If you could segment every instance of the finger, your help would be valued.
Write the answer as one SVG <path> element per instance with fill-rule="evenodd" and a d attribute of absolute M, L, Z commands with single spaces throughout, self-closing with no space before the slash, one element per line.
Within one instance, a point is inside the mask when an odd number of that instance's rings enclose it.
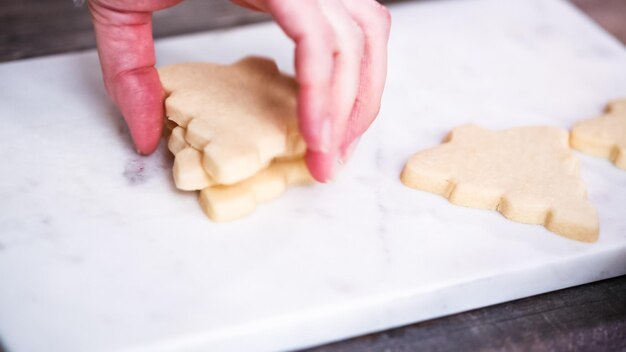
<path fill-rule="evenodd" d="M 364 33 L 365 39 L 365 48 L 360 76 L 360 88 L 350 117 L 349 124 L 345 140 L 341 148 L 342 160 L 346 160 L 354 149 L 358 139 L 369 127 L 378 114 L 386 78 L 387 66 L 387 45 L 391 23 L 391 18 L 388 10 L 377 2 L 372 0 L 343 0 L 348 11 Z"/>
<path fill-rule="evenodd" d="M 341 3 L 333 0 L 307 1 L 298 2 L 296 9 L 295 2 L 272 2 L 270 10 L 285 33 L 296 42 L 296 73 L 300 86 L 298 102 L 298 110 L 300 128 L 308 147 L 307 164 L 313 176 L 320 181 L 330 180 L 337 157 L 337 153 L 345 133 L 348 118 L 358 90 L 359 69 L 363 48 L 363 35 Z"/>
<path fill-rule="evenodd" d="M 162 132 L 163 116 L 163 93 L 157 72 L 154 67 L 155 61 L 151 22 L 151 13 L 146 11 L 132 11 L 120 10 L 98 1 L 90 1 L 89 5 L 95 29 L 99 54 L 106 88 L 109 94 L 120 110 L 128 126 L 137 151 L 142 154 L 149 154 L 156 149 Z M 174 4 L 175 1 L 158 1 L 154 3 L 163 6 Z M 128 6 L 141 8 L 138 4 Z"/>
<path fill-rule="evenodd" d="M 340 1 L 332 0 L 319 0 L 323 12 L 334 30 L 337 44 L 337 48 L 333 57 L 333 73 L 330 94 L 331 108 L 335 122 L 334 127 L 335 136 L 340 143 L 345 134 L 345 128 L 359 89 L 359 85 L 361 66 L 364 50 L 364 35 L 360 27 L 355 23 L 346 9 Z"/>
<path fill-rule="evenodd" d="M 325 181 L 329 179 L 329 166 L 308 155 L 329 153 L 331 149 L 333 129 L 329 106 L 329 92 L 331 85 L 333 69 L 333 55 L 336 50 L 335 34 L 315 0 L 302 0 L 300 1 L 280 1 L 270 2 L 270 11 L 278 24 L 288 36 L 294 40 L 296 46 L 295 57 L 296 76 L 300 86 L 298 96 L 298 112 L 299 128 L 307 144 L 307 163 L 313 177 L 320 181 Z"/>
<path fill-rule="evenodd" d="M 344 142 L 349 119 L 359 88 L 360 69 L 364 48 L 364 35 L 341 2 L 334 0 L 319 0 L 320 7 L 335 33 L 337 47 L 333 56 L 333 71 L 329 93 L 330 117 L 332 121 L 331 148 L 327 154 L 312 153 L 307 157 L 307 161 L 321 169 L 328 179 L 332 177 L 333 170 L 337 163 L 339 155 L 339 150 Z"/>

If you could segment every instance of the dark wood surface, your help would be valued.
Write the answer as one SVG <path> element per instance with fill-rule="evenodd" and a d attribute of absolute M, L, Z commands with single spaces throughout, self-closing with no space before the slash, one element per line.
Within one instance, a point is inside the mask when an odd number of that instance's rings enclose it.
<path fill-rule="evenodd" d="M 465 351 L 469 350 L 492 351 L 508 350 L 513 351 L 626 351 L 626 276 L 576 287 L 390 330 L 311 349 L 317 352 L 398 351 Z M 0 62 L 44 55 L 88 49 L 95 47 L 94 36 L 86 7 L 74 7 L 72 0 L 0 0 Z M 222 0 L 187 0 L 182 5 L 155 14 L 154 34 L 159 37 L 232 26 L 268 20 L 267 16 L 242 9 Z M 626 0 L 572 0 L 582 9 L 626 44 Z"/>
<path fill-rule="evenodd" d="M 73 0 L 0 0 L 0 62 L 44 55 L 95 48 L 95 38 L 87 6 L 75 6 Z M 223 0 L 188 0 L 179 5 L 154 14 L 154 37 L 161 37 L 212 29 L 222 28 L 268 20 L 266 15 L 241 8 Z"/>
<path fill-rule="evenodd" d="M 626 351 L 626 275 L 618 278 L 611 279 L 523 299 L 424 322 L 306 350 L 308 352 L 366 352 L 383 351 L 388 352 L 423 351 Z"/>
<path fill-rule="evenodd" d="M 73 0 L 0 0 L 0 62 L 65 52 L 95 48 L 95 40 L 89 14 L 86 6 L 75 6 Z M 268 16 L 240 8 L 225 0 L 186 0 L 181 5 L 155 13 L 154 19 L 154 37 L 162 37 L 205 30 L 229 27 L 269 20 Z M 626 44 L 626 0 L 571 0 Z M 408 0 L 388 0 L 381 2 L 388 3 Z"/>
<path fill-rule="evenodd" d="M 577 6 L 598 23 L 606 30 L 611 33 L 622 42 L 626 44 L 626 0 L 572 0 Z"/>

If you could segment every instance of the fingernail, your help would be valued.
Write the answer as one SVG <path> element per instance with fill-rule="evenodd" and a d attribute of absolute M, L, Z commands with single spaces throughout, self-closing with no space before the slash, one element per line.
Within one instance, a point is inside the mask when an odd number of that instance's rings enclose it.
<path fill-rule="evenodd" d="M 319 151 L 323 153 L 327 153 L 331 151 L 332 137 L 332 123 L 330 118 L 326 117 L 322 122 L 320 140 Z"/>
<path fill-rule="evenodd" d="M 342 156 L 340 160 L 339 159 L 340 164 L 344 164 L 345 163 L 349 160 L 360 141 L 360 137 L 359 137 L 354 140 L 351 143 L 345 150 L 342 154 Z"/>
<path fill-rule="evenodd" d="M 330 183 L 334 182 L 336 176 L 337 170 L 338 167 L 341 162 L 340 161 L 336 156 L 333 160 L 331 167 L 330 173 L 327 178 L 322 182 L 325 183 Z"/>

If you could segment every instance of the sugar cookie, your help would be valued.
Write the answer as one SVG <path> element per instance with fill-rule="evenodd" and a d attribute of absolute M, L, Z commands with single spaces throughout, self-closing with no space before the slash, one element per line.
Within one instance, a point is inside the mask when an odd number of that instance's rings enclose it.
<path fill-rule="evenodd" d="M 570 143 L 573 148 L 587 154 L 608 159 L 612 161 L 617 167 L 626 170 L 626 99 L 615 101 L 609 104 L 604 115 L 583 121 L 575 125 L 572 129 L 570 137 Z"/>
<path fill-rule="evenodd" d="M 303 160 L 291 160 L 275 161 L 268 167 L 248 179 L 233 185 L 218 185 L 201 190 L 199 200 L 202 208 L 209 218 L 217 222 L 229 221 L 247 216 L 255 210 L 257 204 L 275 199 L 285 191 L 289 186 L 308 183 L 313 181 Z"/>
<path fill-rule="evenodd" d="M 454 129 L 442 145 L 419 152 L 410 158 L 401 174 L 401 181 L 409 187 L 442 195 L 452 203 L 463 206 L 497 210 L 511 220 L 532 224 L 541 224 L 551 231 L 569 238 L 586 242 L 597 241 L 599 229 L 597 213 L 586 197 L 586 188 L 579 176 L 577 160 L 569 148 L 567 131 L 552 127 L 522 127 L 495 132 L 473 125 L 466 125 Z"/>
<path fill-rule="evenodd" d="M 169 66 L 158 70 L 167 95 L 165 104 L 167 117 L 176 124 L 169 135 L 168 148 L 174 155 L 173 175 L 176 188 L 187 191 L 201 190 L 199 200 L 206 214 L 215 221 L 230 221 L 250 214 L 258 203 L 271 200 L 282 194 L 289 185 L 313 182 L 303 159 L 306 146 L 298 131 L 295 105 L 297 86 L 293 78 L 280 74 L 275 64 L 270 60 L 258 58 L 248 58 L 231 65 L 192 63 Z"/>
<path fill-rule="evenodd" d="M 202 152 L 203 167 L 215 182 L 221 184 L 233 184 L 246 179 L 268 166 L 273 159 L 280 157 L 296 158 L 303 155 L 306 149 L 297 127 L 296 110 L 297 82 L 291 77 L 281 74 L 271 60 L 253 57 L 244 59 L 232 65 L 221 65 L 205 63 L 189 63 L 167 66 L 159 70 L 160 78 L 167 96 L 165 103 L 167 117 L 186 130 L 185 141 L 195 149 Z"/>

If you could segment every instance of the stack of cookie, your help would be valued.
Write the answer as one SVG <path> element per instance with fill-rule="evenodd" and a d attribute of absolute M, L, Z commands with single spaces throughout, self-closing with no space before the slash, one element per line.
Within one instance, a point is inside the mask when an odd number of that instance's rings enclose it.
<path fill-rule="evenodd" d="M 160 78 L 167 96 L 165 103 L 166 115 L 175 125 L 169 138 L 168 147 L 175 156 L 173 171 L 176 188 L 187 191 L 200 191 L 200 204 L 207 215 L 214 221 L 228 221 L 243 217 L 253 212 L 259 202 L 269 201 L 283 193 L 288 186 L 312 181 L 303 159 L 306 146 L 298 131 L 296 107 L 297 83 L 293 78 L 280 73 L 274 62 L 260 58 L 247 58 L 231 65 L 220 65 L 204 63 L 190 63 L 168 66 L 159 70 Z"/>

